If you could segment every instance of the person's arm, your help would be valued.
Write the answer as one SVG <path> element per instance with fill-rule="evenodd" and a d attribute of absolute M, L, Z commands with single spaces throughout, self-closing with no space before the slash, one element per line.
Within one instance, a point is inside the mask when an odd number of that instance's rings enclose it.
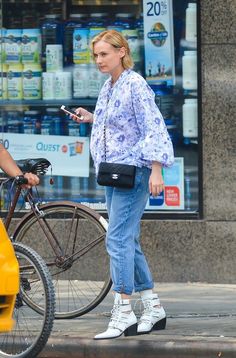
<path fill-rule="evenodd" d="M 22 173 L 20 169 L 18 167 L 8 151 L 0 144 L 0 165 L 1 169 L 5 172 L 10 176 L 13 176 L 22 175 Z"/>
<path fill-rule="evenodd" d="M 133 81 L 131 85 L 132 101 L 135 116 L 141 135 L 142 140 L 138 141 L 139 148 L 134 148 L 135 151 L 139 150 L 141 158 L 151 163 L 156 161 L 165 167 L 169 167 L 173 165 L 174 161 L 174 155 L 173 146 L 164 120 L 155 102 L 154 92 L 152 90 L 147 84 L 144 79 L 138 79 L 137 81 Z"/>
<path fill-rule="evenodd" d="M 22 171 L 21 171 L 8 151 L 4 148 L 2 144 L 0 144 L 0 167 L 4 172 L 10 176 L 14 177 L 19 175 L 23 175 Z M 31 186 L 35 186 L 35 185 L 39 184 L 39 180 L 38 176 L 31 173 L 25 173 L 24 176 L 28 180 L 28 184 Z"/>
<path fill-rule="evenodd" d="M 164 182 L 162 174 L 162 166 L 159 162 L 155 161 L 153 161 L 152 164 L 152 169 L 151 174 L 149 180 L 149 191 L 154 197 L 159 195 L 164 189 Z"/>

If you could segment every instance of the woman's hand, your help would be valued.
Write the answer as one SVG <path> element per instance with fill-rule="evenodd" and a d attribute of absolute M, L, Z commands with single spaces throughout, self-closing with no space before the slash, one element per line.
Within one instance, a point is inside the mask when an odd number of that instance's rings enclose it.
<path fill-rule="evenodd" d="M 28 181 L 28 184 L 25 184 L 24 187 L 31 188 L 33 186 L 35 186 L 39 184 L 39 177 L 37 175 L 30 173 L 25 173 L 24 176 Z"/>
<path fill-rule="evenodd" d="M 92 123 L 93 121 L 93 114 L 85 109 L 81 107 L 78 107 L 75 111 L 78 116 L 82 118 L 80 120 L 79 118 L 75 116 L 71 116 L 72 119 L 77 122 L 80 123 L 86 122 L 87 123 Z"/>
<path fill-rule="evenodd" d="M 160 163 L 154 161 L 152 164 L 152 171 L 149 180 L 149 191 L 153 197 L 155 197 L 159 195 L 164 189 L 164 182 L 162 174 L 162 167 Z"/>

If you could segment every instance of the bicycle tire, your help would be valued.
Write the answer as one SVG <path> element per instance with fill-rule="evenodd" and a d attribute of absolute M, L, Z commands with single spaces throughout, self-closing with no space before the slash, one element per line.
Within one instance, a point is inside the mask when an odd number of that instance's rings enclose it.
<path fill-rule="evenodd" d="M 20 289 L 16 299 L 13 317 L 15 321 L 15 325 L 12 331 L 0 334 L 0 357 L 31 358 L 36 357 L 43 349 L 47 342 L 53 327 L 55 304 L 55 295 L 50 273 L 43 259 L 32 249 L 20 243 L 14 243 L 14 248 L 19 265 L 20 273 Z M 43 309 L 44 314 L 38 314 L 26 304 L 27 297 L 36 301 Z"/>
<path fill-rule="evenodd" d="M 39 208 L 42 214 L 39 220 L 47 224 L 47 233 L 52 231 L 64 251 L 63 257 L 69 257 L 73 251 L 81 250 L 95 240 L 94 246 L 90 249 L 81 257 L 71 261 L 63 269 L 63 265 L 56 256 L 33 211 L 23 217 L 13 235 L 13 240 L 24 243 L 34 248 L 45 260 L 50 270 L 55 287 L 56 303 L 55 319 L 59 319 L 79 317 L 92 310 L 103 300 L 109 291 L 111 286 L 111 282 L 109 268 L 109 259 L 105 249 L 105 236 L 107 227 L 107 223 L 105 219 L 95 211 L 83 205 L 68 201 L 62 201 L 40 205 Z M 32 302 L 32 307 L 37 310 L 39 307 L 35 307 Z M 31 239 L 37 235 L 37 240 Z"/>

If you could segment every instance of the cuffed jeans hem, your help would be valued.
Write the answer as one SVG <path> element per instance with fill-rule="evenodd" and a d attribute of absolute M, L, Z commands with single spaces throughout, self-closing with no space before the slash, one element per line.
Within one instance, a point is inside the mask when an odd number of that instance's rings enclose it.
<path fill-rule="evenodd" d="M 132 295 L 133 291 L 132 287 L 131 289 L 124 287 L 117 286 L 113 286 L 112 290 L 113 288 L 113 292 L 114 291 L 121 294 Z"/>
<path fill-rule="evenodd" d="M 154 284 L 153 281 L 148 282 L 150 283 L 146 283 L 141 285 L 135 286 L 135 292 L 138 292 L 150 289 L 153 289 L 154 288 Z"/>

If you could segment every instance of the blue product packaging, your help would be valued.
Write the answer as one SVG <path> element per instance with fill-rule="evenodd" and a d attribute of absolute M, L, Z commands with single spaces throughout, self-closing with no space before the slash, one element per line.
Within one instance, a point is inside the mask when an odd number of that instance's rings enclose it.
<path fill-rule="evenodd" d="M 5 35 L 5 48 L 4 52 L 3 57 L 4 58 L 6 63 L 15 63 L 17 64 L 21 62 L 21 52 L 22 34 L 22 30 L 20 29 L 7 29 Z"/>
<path fill-rule="evenodd" d="M 50 108 L 46 108 L 46 113 L 44 117 L 43 118 L 42 124 L 43 130 L 43 134 L 41 131 L 41 134 L 59 135 L 61 134 L 61 118 L 60 118 L 58 109 L 53 107 L 48 107 Z"/>
<path fill-rule="evenodd" d="M 80 123 L 79 128 L 80 132 L 80 136 L 85 137 L 89 135 L 89 131 L 90 127 L 89 123 Z"/>
<path fill-rule="evenodd" d="M 42 53 L 43 65 L 46 61 L 46 45 L 55 44 L 63 44 L 63 25 L 60 19 L 60 16 L 56 14 L 47 14 L 49 15 L 45 15 L 45 18 L 41 25 L 42 43 Z"/>
<path fill-rule="evenodd" d="M 102 32 L 106 30 L 108 25 L 108 19 L 107 21 L 108 15 L 107 13 L 91 13 L 90 18 L 91 16 L 89 23 L 88 22 L 89 32 L 89 44 L 91 44 L 92 39 L 97 35 Z M 91 62 L 93 62 L 93 60 L 91 57 Z"/>
<path fill-rule="evenodd" d="M 70 14 L 70 18 L 69 19 L 66 23 L 64 29 L 64 46 L 63 48 L 65 65 L 69 65 L 73 64 L 73 37 L 74 29 L 77 28 L 86 28 L 86 21 L 87 15 L 85 14 Z"/>
<path fill-rule="evenodd" d="M 23 125 L 23 133 L 26 134 L 38 134 L 36 128 L 36 124 L 37 116 L 38 112 L 36 111 L 26 111 L 24 112 Z"/>
<path fill-rule="evenodd" d="M 69 119 L 68 126 L 68 132 L 69 136 L 73 136 L 78 137 L 80 136 L 80 125 L 72 120 L 73 119 Z"/>
<path fill-rule="evenodd" d="M 45 115 L 42 120 L 41 127 L 41 135 L 51 135 L 52 131 L 52 121 L 50 116 Z"/>
<path fill-rule="evenodd" d="M 54 118 L 53 116 L 53 121 L 54 135 L 62 135 L 63 133 L 63 127 L 62 118 L 59 116 L 55 116 Z"/>
<path fill-rule="evenodd" d="M 113 26 L 124 29 L 133 29 L 134 27 L 134 15 L 131 13 L 117 13 L 115 17 L 114 25 Z"/>
<path fill-rule="evenodd" d="M 22 118 L 20 114 L 20 112 L 16 111 L 11 112 L 10 110 L 8 113 L 7 111 L 6 118 L 4 114 L 5 121 L 4 121 L 6 126 L 5 127 L 8 133 L 21 133 L 22 131 Z"/>
<path fill-rule="evenodd" d="M 90 58 L 89 39 L 89 29 L 87 28 L 75 28 L 73 32 L 73 63 L 78 64 L 85 64 L 90 62 Z"/>

